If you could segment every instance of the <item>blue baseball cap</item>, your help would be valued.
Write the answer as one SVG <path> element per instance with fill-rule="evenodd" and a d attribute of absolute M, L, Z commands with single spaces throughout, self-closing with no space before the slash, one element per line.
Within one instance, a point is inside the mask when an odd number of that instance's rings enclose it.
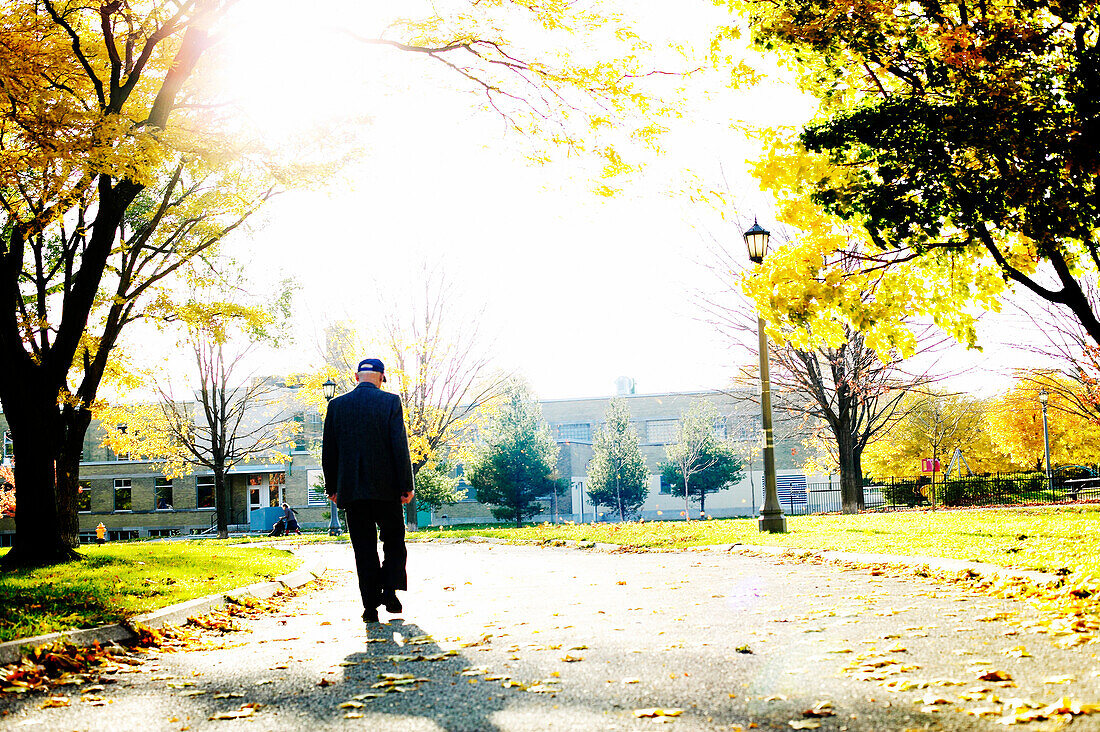
<path fill-rule="evenodd" d="M 357 371 L 360 373 L 367 372 L 382 373 L 382 382 L 386 381 L 384 366 L 381 360 L 373 358 L 367 358 L 359 362 Z"/>

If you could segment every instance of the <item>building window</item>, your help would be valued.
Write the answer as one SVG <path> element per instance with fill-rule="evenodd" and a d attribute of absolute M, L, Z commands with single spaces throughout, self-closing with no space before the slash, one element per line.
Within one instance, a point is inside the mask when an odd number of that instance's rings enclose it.
<path fill-rule="evenodd" d="M 671 495 L 672 491 L 671 489 L 671 485 L 667 479 L 663 476 L 660 476 L 660 482 L 659 493 L 663 495 Z"/>
<path fill-rule="evenodd" d="M 3 449 L 2 462 L 9 465 L 14 457 L 14 443 L 11 432 L 10 430 L 3 433 Z"/>
<path fill-rule="evenodd" d="M 78 483 L 77 504 L 77 508 L 78 512 L 83 512 L 87 513 L 91 511 L 91 486 L 90 481 L 85 480 Z"/>
<path fill-rule="evenodd" d="M 271 473 L 269 476 L 269 505 L 272 507 L 280 507 L 285 498 L 285 473 Z"/>
<path fill-rule="evenodd" d="M 743 441 L 752 441 L 760 438 L 762 430 L 761 418 L 759 416 L 741 415 L 734 420 L 732 432 L 729 436 L 736 440 Z"/>
<path fill-rule="evenodd" d="M 592 427 L 590 423 L 569 423 L 557 425 L 557 435 L 558 439 L 591 442 L 592 438 Z"/>
<path fill-rule="evenodd" d="M 714 423 L 714 436 L 720 440 L 725 440 L 727 437 L 727 426 L 725 418 L 719 416 Z"/>
<path fill-rule="evenodd" d="M 154 499 L 156 510 L 168 510 L 172 509 L 174 505 L 173 490 L 173 484 L 172 480 L 162 476 L 155 478 L 154 491 Z"/>
<path fill-rule="evenodd" d="M 296 412 L 293 416 L 293 420 L 295 424 L 293 452 L 304 452 L 308 451 L 308 447 L 309 441 L 306 433 L 304 413 L 300 412 Z"/>
<path fill-rule="evenodd" d="M 196 508 L 215 508 L 215 484 L 213 476 L 200 476 L 196 478 Z"/>
<path fill-rule="evenodd" d="M 675 442 L 679 421 L 674 419 L 667 420 L 654 420 L 646 422 L 646 432 L 648 444 L 669 444 Z"/>
<path fill-rule="evenodd" d="M 329 504 L 329 500 L 324 486 L 323 471 L 319 470 L 307 470 L 307 505 L 314 506 L 323 506 Z"/>
<path fill-rule="evenodd" d="M 131 479 L 127 478 L 116 478 L 114 481 L 114 511 L 132 511 L 132 494 Z"/>

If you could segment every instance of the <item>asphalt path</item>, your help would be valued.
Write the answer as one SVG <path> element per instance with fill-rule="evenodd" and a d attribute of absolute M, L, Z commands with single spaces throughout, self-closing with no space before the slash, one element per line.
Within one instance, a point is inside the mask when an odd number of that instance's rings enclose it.
<path fill-rule="evenodd" d="M 42 695 L 0 699 L 0 728 L 15 730 L 401 730 L 642 730 L 660 726 L 681 730 L 754 729 L 891 730 L 1001 730 L 998 713 L 1048 705 L 1066 696 L 1084 702 L 1100 702 L 1100 671 L 1092 642 L 1068 648 L 1031 607 L 925 579 L 717 552 L 634 553 L 473 543 L 427 543 L 410 545 L 410 591 L 402 594 L 406 613 L 366 627 L 361 621 L 350 549 L 346 544 L 303 549 L 325 553 L 330 569 L 323 584 L 292 599 L 281 612 L 247 620 L 244 632 L 228 634 L 214 649 L 150 653 L 141 664 L 111 674 L 99 688 L 58 690 L 72 699 L 66 708 L 44 708 Z M 1100 715 L 1065 715 L 1020 726 L 1029 729 L 1100 729 Z M 656 710 L 679 716 L 636 717 L 639 710 Z M 226 712 L 248 715 L 238 719 L 210 719 Z"/>

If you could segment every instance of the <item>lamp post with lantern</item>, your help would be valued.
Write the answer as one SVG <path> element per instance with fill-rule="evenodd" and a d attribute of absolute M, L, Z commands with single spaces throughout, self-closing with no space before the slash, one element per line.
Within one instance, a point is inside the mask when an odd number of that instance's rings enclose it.
<path fill-rule="evenodd" d="M 1051 468 L 1048 423 L 1047 414 L 1048 392 L 1044 389 L 1039 392 L 1039 399 L 1042 409 L 1043 426 L 1045 457 L 1045 464 L 1047 484 L 1048 491 L 1053 495 L 1053 484 Z"/>
<path fill-rule="evenodd" d="M 758 316 L 759 351 L 760 365 L 762 422 L 765 439 L 763 455 L 764 469 L 765 499 L 758 520 L 758 531 L 773 533 L 787 533 L 787 522 L 778 499 L 775 464 L 767 338 L 763 319 Z M 771 233 L 764 229 L 754 220 L 753 226 L 743 233 L 750 260 L 757 264 L 763 263 Z"/>
<path fill-rule="evenodd" d="M 330 519 L 329 532 L 330 536 L 338 536 L 342 531 L 341 525 L 338 517 L 339 510 L 334 501 L 330 501 Z M 337 385 L 330 377 L 322 385 L 322 392 L 327 404 L 335 397 Z"/>

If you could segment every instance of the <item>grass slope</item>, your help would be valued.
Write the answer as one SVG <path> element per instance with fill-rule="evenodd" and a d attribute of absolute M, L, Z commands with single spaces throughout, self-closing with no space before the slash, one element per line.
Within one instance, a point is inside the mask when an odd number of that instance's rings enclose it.
<path fill-rule="evenodd" d="M 191 599 L 272 578 L 294 570 L 301 562 L 288 552 L 275 549 L 233 547 L 205 542 L 131 543 L 80 547 L 85 560 L 50 567 L 0 573 L 0 642 L 73 628 L 93 627 Z"/>
<path fill-rule="evenodd" d="M 932 556 L 983 562 L 1048 572 L 1064 568 L 1086 575 L 1100 575 L 1100 507 L 1046 507 L 1017 508 L 788 517 L 789 534 L 781 535 L 759 533 L 754 519 L 741 519 L 683 522 L 656 522 L 613 524 L 546 524 L 517 528 L 444 529 L 418 532 L 411 539 L 479 535 L 518 541 L 543 541 L 559 539 L 615 543 L 629 547 L 667 549 L 716 544 L 746 544 L 784 546 L 794 548 Z"/>

